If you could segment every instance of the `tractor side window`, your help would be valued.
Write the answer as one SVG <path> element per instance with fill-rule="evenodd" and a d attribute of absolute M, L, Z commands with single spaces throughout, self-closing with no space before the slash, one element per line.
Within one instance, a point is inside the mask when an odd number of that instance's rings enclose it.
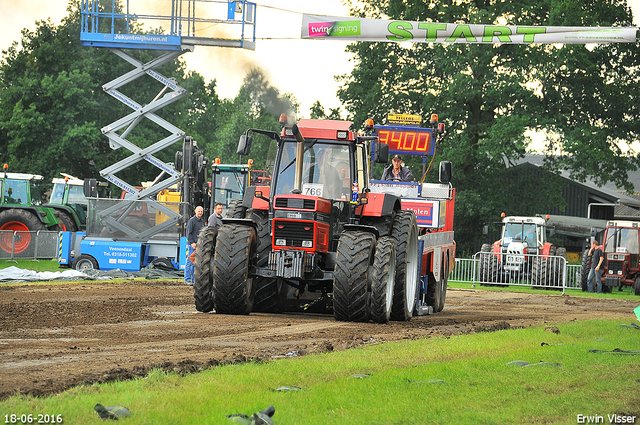
<path fill-rule="evenodd" d="M 83 186 L 70 185 L 69 187 L 68 204 L 77 204 L 88 205 L 88 202 L 84 195 Z"/>

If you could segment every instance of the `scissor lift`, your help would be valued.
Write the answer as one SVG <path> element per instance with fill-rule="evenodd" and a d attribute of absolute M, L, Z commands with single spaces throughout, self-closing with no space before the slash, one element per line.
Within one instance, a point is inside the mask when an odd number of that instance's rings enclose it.
<path fill-rule="evenodd" d="M 185 132 L 170 123 L 156 114 L 162 108 L 186 96 L 188 92 L 173 79 L 164 76 L 156 69 L 176 59 L 184 53 L 193 51 L 196 45 L 255 49 L 255 26 L 256 4 L 244 0 L 230 1 L 192 0 L 159 0 L 152 5 L 157 9 L 168 10 L 167 15 L 133 13 L 137 6 L 144 8 L 146 3 L 141 0 L 81 0 L 81 42 L 86 46 L 106 48 L 133 66 L 132 70 L 104 85 L 103 90 L 131 109 L 131 113 L 102 128 L 102 133 L 107 136 L 112 149 L 124 148 L 132 153 L 128 157 L 100 171 L 102 177 L 127 192 L 126 199 L 113 203 L 103 203 L 101 208 L 96 207 L 94 218 L 103 224 L 102 233 L 93 233 L 88 225 L 88 235 L 96 240 L 115 239 L 126 241 L 144 242 L 174 226 L 190 215 L 193 207 L 188 205 L 179 212 L 154 198 L 157 193 L 183 181 L 185 175 L 172 164 L 163 162 L 154 155 L 158 152 L 185 138 Z M 166 178 L 157 180 L 150 187 L 139 189 L 116 176 L 121 171 L 143 160 L 157 167 Z M 141 103 L 122 93 L 120 88 L 144 76 L 151 77 L 163 86 L 159 93 L 148 103 Z M 144 118 L 150 120 L 167 131 L 169 135 L 145 148 L 139 147 L 126 138 Z M 154 210 L 166 217 L 162 222 L 149 226 L 132 226 L 128 217 L 139 209 L 142 202 L 145 209 Z M 124 51 L 128 49 L 157 50 L 163 53 L 145 64 Z M 223 28 L 227 38 L 219 38 L 206 33 L 213 28 Z M 139 29 L 148 24 L 158 33 L 144 35 Z"/>

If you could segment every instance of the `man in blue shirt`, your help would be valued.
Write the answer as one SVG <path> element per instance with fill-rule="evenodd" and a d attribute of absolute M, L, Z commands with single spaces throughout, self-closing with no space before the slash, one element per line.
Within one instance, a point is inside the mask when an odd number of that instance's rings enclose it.
<path fill-rule="evenodd" d="M 195 214 L 188 222 L 186 231 L 187 235 L 188 257 L 190 257 L 195 251 L 200 230 L 207 224 L 203 217 L 203 207 L 198 205 L 195 209 Z M 188 258 L 185 268 L 185 283 L 188 285 L 193 285 L 193 279 L 194 265 L 192 261 Z"/>

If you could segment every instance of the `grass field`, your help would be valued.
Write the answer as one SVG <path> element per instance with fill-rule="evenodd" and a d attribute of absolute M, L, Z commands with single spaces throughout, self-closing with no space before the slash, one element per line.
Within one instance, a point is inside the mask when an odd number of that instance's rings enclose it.
<path fill-rule="evenodd" d="M 8 415 L 61 415 L 64 424 L 84 424 L 101 422 L 93 408 L 96 404 L 126 406 L 132 413 L 126 424 L 231 424 L 227 416 L 236 413 L 251 414 L 274 404 L 274 424 L 579 424 L 580 417 L 600 417 L 608 423 L 607 415 L 636 416 L 636 424 L 640 419 L 640 365 L 638 355 L 608 353 L 617 348 L 627 351 L 640 351 L 640 330 L 620 325 L 637 321 L 630 316 L 629 321 L 605 320 L 556 324 L 559 333 L 550 332 L 541 327 L 382 344 L 339 352 L 259 363 L 231 365 L 183 376 L 155 371 L 143 379 L 74 388 L 58 395 L 41 398 L 14 396 L 0 403 L 1 421 Z M 530 366 L 516 366 L 513 361 L 529 362 Z M 283 386 L 291 387 L 290 391 L 274 391 Z M 592 349 L 606 351 L 593 354 Z"/>

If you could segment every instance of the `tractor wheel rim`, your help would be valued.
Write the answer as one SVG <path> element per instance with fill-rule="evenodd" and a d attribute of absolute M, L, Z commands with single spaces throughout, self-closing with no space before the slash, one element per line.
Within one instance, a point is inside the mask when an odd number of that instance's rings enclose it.
<path fill-rule="evenodd" d="M 27 249 L 31 242 L 31 235 L 29 232 L 29 228 L 23 223 L 16 221 L 12 221 L 4 224 L 0 229 L 2 231 L 20 232 L 16 237 L 15 249 L 14 253 L 18 254 L 23 252 Z M 2 250 L 8 253 L 12 252 L 13 239 L 14 233 L 2 232 L 2 235 L 0 245 Z"/>

